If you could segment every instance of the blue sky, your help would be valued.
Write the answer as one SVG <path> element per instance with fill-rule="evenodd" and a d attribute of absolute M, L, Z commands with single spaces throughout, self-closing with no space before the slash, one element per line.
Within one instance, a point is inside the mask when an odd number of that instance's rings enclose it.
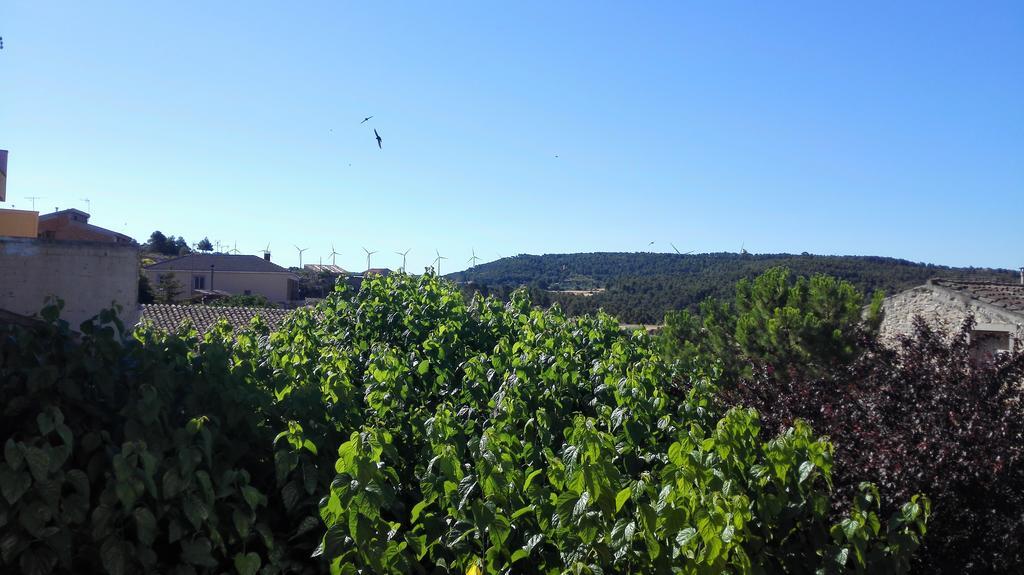
<path fill-rule="evenodd" d="M 1024 3 L 860 2 L 841 6 L 821 3 L 427 2 L 414 3 L 268 2 L 45 2 L 8 0 L 0 4 L 0 148 L 10 149 L 7 205 L 30 207 L 26 196 L 42 196 L 38 209 L 92 206 L 93 222 L 145 240 L 154 228 L 195 242 L 205 236 L 256 254 L 269 242 L 276 262 L 294 266 L 300 244 L 307 264 L 327 255 L 334 243 L 347 270 L 366 266 L 361 246 L 380 251 L 373 264 L 395 268 L 401 261 L 393 252 L 410 248 L 408 268 L 419 272 L 441 250 L 444 273 L 465 267 L 472 248 L 485 261 L 520 253 L 671 250 L 775 252 L 884 255 L 942 264 L 1013 267 L 1024 265 L 1020 244 L 1024 186 Z M 376 148 L 372 128 L 383 136 L 383 151 Z"/>

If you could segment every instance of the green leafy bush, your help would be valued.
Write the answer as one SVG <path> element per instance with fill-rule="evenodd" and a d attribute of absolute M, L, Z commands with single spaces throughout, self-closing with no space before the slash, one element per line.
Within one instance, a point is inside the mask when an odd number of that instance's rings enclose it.
<path fill-rule="evenodd" d="M 432 276 L 395 275 L 367 280 L 357 295 L 340 290 L 315 308 L 297 311 L 281 331 L 271 334 L 259 323 L 237 334 L 222 325 L 194 345 L 194 335 L 139 331 L 127 340 L 110 311 L 75 337 L 47 311 L 51 324 L 37 329 L 0 327 L 0 439 L 5 445 L 0 471 L 0 565 L 30 573 L 64 572 L 281 573 L 330 571 L 338 573 L 659 572 L 669 573 L 904 572 L 924 532 L 928 501 L 915 496 L 882 524 L 876 490 L 867 484 L 839 522 L 829 522 L 832 446 L 800 422 L 772 440 L 761 440 L 758 413 L 745 408 L 721 409 L 710 377 L 694 372 L 686 389 L 669 384 L 669 368 L 646 335 L 624 336 L 610 316 L 567 318 L 557 309 L 536 311 L 521 293 L 506 305 L 490 298 L 467 302 L 453 286 Z"/>

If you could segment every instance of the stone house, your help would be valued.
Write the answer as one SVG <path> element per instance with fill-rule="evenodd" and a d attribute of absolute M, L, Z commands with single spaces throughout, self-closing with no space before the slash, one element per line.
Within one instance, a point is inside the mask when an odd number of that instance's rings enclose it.
<path fill-rule="evenodd" d="M 251 255 L 211 254 L 193 253 L 145 266 L 144 272 L 155 292 L 162 275 L 170 274 L 181 289 L 174 301 L 189 301 L 201 295 L 218 294 L 245 295 L 262 295 L 273 303 L 289 305 L 297 299 L 297 276 L 288 270 L 271 262 L 267 253 L 263 258 Z"/>
<path fill-rule="evenodd" d="M 891 340 L 898 335 L 912 333 L 914 316 L 920 316 L 933 326 L 949 330 L 957 330 L 968 315 L 973 315 L 976 323 L 971 334 L 972 345 L 979 357 L 1011 349 L 1016 345 L 1024 345 L 1024 284 L 1013 284 L 945 279 L 932 279 L 925 284 L 894 295 L 886 299 L 883 306 L 884 316 L 880 331 L 882 338 Z"/>

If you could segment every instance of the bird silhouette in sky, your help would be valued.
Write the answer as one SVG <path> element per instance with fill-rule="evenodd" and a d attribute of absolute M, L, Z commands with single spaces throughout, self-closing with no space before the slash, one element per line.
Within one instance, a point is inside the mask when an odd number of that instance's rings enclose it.
<path fill-rule="evenodd" d="M 374 129 L 375 137 L 379 148 L 382 149 L 382 139 L 378 134 L 376 129 Z"/>
<path fill-rule="evenodd" d="M 372 115 L 367 117 L 366 117 L 359 123 L 362 124 L 366 122 L 373 117 Z"/>

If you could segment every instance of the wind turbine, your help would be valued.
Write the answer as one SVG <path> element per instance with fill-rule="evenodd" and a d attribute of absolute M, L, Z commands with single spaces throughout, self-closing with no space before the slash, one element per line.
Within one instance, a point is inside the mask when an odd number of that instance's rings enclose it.
<path fill-rule="evenodd" d="M 298 250 L 299 260 L 299 268 L 302 269 L 303 267 L 302 260 L 302 256 L 303 252 L 308 250 L 310 248 L 300 248 L 296 245 L 293 246 Z"/>
<path fill-rule="evenodd" d="M 439 278 L 440 276 L 440 268 L 441 260 L 448 259 L 448 258 L 440 255 L 439 250 L 435 250 L 437 256 L 435 260 L 436 266 L 434 267 Z"/>
<path fill-rule="evenodd" d="M 269 241 L 267 245 L 263 251 L 265 257 L 269 256 L 270 254 L 270 244 Z"/>
<path fill-rule="evenodd" d="M 470 263 L 474 268 L 477 264 L 475 263 L 481 259 L 475 255 L 475 249 L 472 249 L 472 257 L 467 260 L 467 263 Z"/>
<path fill-rule="evenodd" d="M 364 252 L 366 252 L 367 256 L 367 265 L 366 269 L 368 270 L 371 269 L 371 256 L 376 253 L 378 252 L 376 251 L 371 251 L 364 247 L 363 248 Z"/>
<path fill-rule="evenodd" d="M 236 255 L 240 253 L 238 249 L 237 248 L 237 240 L 236 242 L 235 240 L 233 249 L 227 251 L 230 254 Z"/>
<path fill-rule="evenodd" d="M 411 247 L 410 249 L 408 249 L 404 252 L 394 252 L 398 255 L 402 255 L 402 265 L 401 270 L 404 272 L 406 269 L 406 255 L 411 251 Z"/>
<path fill-rule="evenodd" d="M 332 250 L 329 256 L 331 259 L 332 266 L 336 266 L 336 256 L 338 255 L 342 255 L 341 253 L 337 252 L 336 252 L 334 244 L 332 242 L 331 247 L 332 245 Z"/>
<path fill-rule="evenodd" d="M 681 253 L 678 249 L 674 244 L 670 242 L 670 244 L 673 249 L 677 255 L 687 255 L 692 254 L 694 250 L 689 251 L 685 253 Z"/>

